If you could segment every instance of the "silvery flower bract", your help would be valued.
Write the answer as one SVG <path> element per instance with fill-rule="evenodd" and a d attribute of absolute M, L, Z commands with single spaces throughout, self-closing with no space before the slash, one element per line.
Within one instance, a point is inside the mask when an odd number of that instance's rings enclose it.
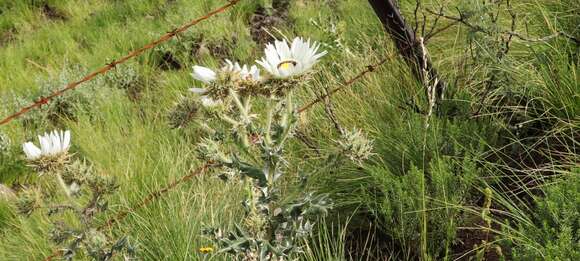
<path fill-rule="evenodd" d="M 27 142 L 23 144 L 23 150 L 26 155 L 27 159 L 32 160 L 36 160 L 42 157 L 49 157 L 59 155 L 67 152 L 70 146 L 70 139 L 71 141 L 70 131 L 54 131 L 50 133 L 45 133 L 44 135 L 37 137 L 39 138 L 40 148 L 35 145 L 31 142 Z"/>
<path fill-rule="evenodd" d="M 318 52 L 320 46 L 321 45 L 315 42 L 311 45 L 310 40 L 306 41 L 302 38 L 298 37 L 293 40 L 291 45 L 289 46 L 286 40 L 280 41 L 276 40 L 273 44 L 268 44 L 265 50 L 265 57 L 258 61 L 257 62 L 275 78 L 286 78 L 302 74 L 312 68 L 320 58 L 327 54 L 327 51 Z"/>
<path fill-rule="evenodd" d="M 201 81 L 207 84 L 211 83 L 211 82 L 216 80 L 217 76 L 216 72 L 206 67 L 198 66 L 193 66 L 193 71 L 192 75 L 194 79 Z"/>

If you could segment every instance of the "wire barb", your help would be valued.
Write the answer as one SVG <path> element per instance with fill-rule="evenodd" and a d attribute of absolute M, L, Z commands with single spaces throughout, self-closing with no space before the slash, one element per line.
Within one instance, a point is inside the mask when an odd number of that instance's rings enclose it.
<path fill-rule="evenodd" d="M 41 105 L 45 105 L 48 104 L 49 100 L 48 98 L 42 96 L 38 98 L 39 99 L 34 102 Z"/>
<path fill-rule="evenodd" d="M 107 66 L 111 68 L 115 68 L 119 63 L 118 61 L 115 60 L 111 61 L 112 62 L 106 64 Z"/>

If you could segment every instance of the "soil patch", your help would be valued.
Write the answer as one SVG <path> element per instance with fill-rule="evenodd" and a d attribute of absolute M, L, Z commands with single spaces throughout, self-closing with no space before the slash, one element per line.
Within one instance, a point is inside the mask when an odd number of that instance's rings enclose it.
<path fill-rule="evenodd" d="M 167 51 L 161 54 L 159 65 L 159 68 L 163 70 L 179 70 L 183 67 L 179 60 L 171 52 Z"/>
<path fill-rule="evenodd" d="M 268 10 L 261 6 L 258 7 L 252 16 L 250 23 L 250 32 L 253 40 L 257 43 L 262 45 L 272 41 L 275 38 L 269 33 L 274 27 L 282 25 L 288 22 L 289 5 L 289 1 L 278 1 L 273 4 L 272 10 Z"/>
<path fill-rule="evenodd" d="M 7 45 L 15 41 L 16 39 L 16 29 L 12 28 L 0 33 L 0 47 L 6 46 Z"/>
<path fill-rule="evenodd" d="M 46 4 L 42 5 L 42 12 L 44 16 L 51 20 L 57 20 L 64 21 L 68 20 L 68 17 L 66 13 L 56 8 L 49 5 L 50 4 L 44 3 Z"/>

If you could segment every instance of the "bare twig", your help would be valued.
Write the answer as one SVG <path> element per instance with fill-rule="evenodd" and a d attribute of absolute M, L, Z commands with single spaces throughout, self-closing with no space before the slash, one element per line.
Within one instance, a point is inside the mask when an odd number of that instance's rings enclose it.
<path fill-rule="evenodd" d="M 418 14 L 417 16 L 419 10 L 421 6 L 421 2 L 420 0 L 416 0 L 416 5 L 414 11 L 414 24 L 413 31 L 417 32 L 419 24 L 418 18 Z M 423 22 L 425 22 L 424 20 Z"/>
<path fill-rule="evenodd" d="M 320 155 L 320 150 L 314 142 L 308 136 L 308 135 L 301 130 L 300 129 L 296 129 L 294 134 L 297 139 L 299 140 L 310 149 L 315 152 L 319 157 Z"/>
<path fill-rule="evenodd" d="M 336 130 L 342 135 L 344 134 L 344 130 L 338 121 L 338 117 L 337 117 L 330 99 L 330 95 L 328 95 L 329 91 L 330 90 L 326 89 L 325 92 L 323 100 L 324 102 L 325 111 L 327 115 L 327 116 L 333 124 Z"/>
<path fill-rule="evenodd" d="M 580 45 L 580 39 L 579 39 L 568 33 L 563 31 L 558 31 L 550 35 L 545 36 L 537 38 L 532 38 L 524 36 L 520 33 L 516 32 L 512 29 L 498 32 L 498 33 L 517 38 L 523 41 L 530 42 L 545 42 L 552 39 L 559 37 L 564 37 L 578 45 Z M 461 23 L 474 31 L 483 33 L 487 35 L 492 35 L 492 32 L 480 26 L 471 24 L 467 19 L 467 18 L 460 13 L 459 17 L 455 16 L 451 16 L 446 14 L 442 12 L 436 12 L 429 9 L 425 9 L 430 13 L 437 16 L 453 21 L 457 23 Z M 512 24 L 512 28 L 515 28 L 515 20 Z"/>

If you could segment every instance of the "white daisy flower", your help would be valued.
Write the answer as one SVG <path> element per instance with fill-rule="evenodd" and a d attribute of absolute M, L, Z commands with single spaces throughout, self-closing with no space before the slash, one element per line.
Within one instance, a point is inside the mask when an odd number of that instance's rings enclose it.
<path fill-rule="evenodd" d="M 23 150 L 26 155 L 27 159 L 32 160 L 36 160 L 42 157 L 51 157 L 59 155 L 67 152 L 70 146 L 70 139 L 71 141 L 70 131 L 54 131 L 51 133 L 46 133 L 42 136 L 38 135 L 40 146 L 40 148 L 35 145 L 31 142 L 27 142 L 23 144 Z"/>
<path fill-rule="evenodd" d="M 195 79 L 203 82 L 209 84 L 215 81 L 218 77 L 218 73 L 228 74 L 234 75 L 238 79 L 246 81 L 259 82 L 263 79 L 260 75 L 260 71 L 257 66 L 254 65 L 250 67 L 246 65 L 241 66 L 237 61 L 235 63 L 228 59 L 226 59 L 224 65 L 219 72 L 216 72 L 208 68 L 200 66 L 194 66 L 192 75 Z M 201 100 L 203 107 L 213 107 L 221 104 L 221 100 L 216 100 L 206 95 L 208 91 L 206 88 L 199 88 L 195 87 L 190 89 L 190 91 L 197 94 L 202 95 Z"/>
<path fill-rule="evenodd" d="M 211 69 L 206 67 L 199 66 L 195 65 L 197 66 L 193 66 L 193 71 L 192 75 L 194 79 L 204 82 L 206 84 L 208 84 L 217 79 L 217 73 L 215 72 Z"/>
<path fill-rule="evenodd" d="M 192 75 L 194 79 L 201 81 L 206 84 L 208 84 L 218 79 L 218 73 L 233 74 L 237 75 L 240 79 L 244 80 L 261 81 L 260 70 L 254 65 L 250 67 L 246 65 L 241 66 L 238 62 L 234 62 L 226 58 L 225 63 L 220 72 L 216 72 L 209 68 L 201 66 L 193 66 L 193 71 Z M 192 91 L 196 93 L 204 93 L 206 89 L 198 88 L 193 88 Z"/>
<path fill-rule="evenodd" d="M 290 47 L 286 41 L 287 40 L 280 41 L 276 40 L 273 44 L 268 44 L 265 50 L 265 57 L 258 61 L 255 61 L 259 64 L 273 76 L 276 78 L 286 78 L 302 74 L 312 68 L 318 61 L 322 57 L 327 54 L 327 51 L 318 52 L 320 44 L 315 42 L 311 44 L 310 40 L 306 41 L 302 38 L 296 36 Z"/>

